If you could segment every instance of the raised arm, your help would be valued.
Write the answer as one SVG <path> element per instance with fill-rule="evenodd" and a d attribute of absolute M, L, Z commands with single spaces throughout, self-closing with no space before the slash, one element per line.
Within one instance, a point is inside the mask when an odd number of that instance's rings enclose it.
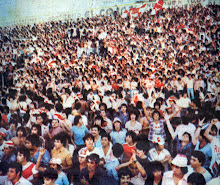
<path fill-rule="evenodd" d="M 212 127 L 216 122 L 212 120 L 210 124 L 206 130 L 204 134 L 204 135 L 209 141 L 210 143 L 213 139 L 213 136 L 209 134 L 211 130 Z"/>
<path fill-rule="evenodd" d="M 203 124 L 203 123 L 205 119 L 204 117 L 201 121 L 200 119 L 196 130 L 193 138 L 192 139 L 193 146 L 194 144 L 195 146 L 198 140 L 198 138 L 200 134 Z"/>
<path fill-rule="evenodd" d="M 168 115 L 164 115 L 166 116 L 164 117 L 166 121 L 166 124 L 170 133 L 173 140 L 175 139 L 176 135 L 172 126 L 170 122 L 169 117 Z"/>

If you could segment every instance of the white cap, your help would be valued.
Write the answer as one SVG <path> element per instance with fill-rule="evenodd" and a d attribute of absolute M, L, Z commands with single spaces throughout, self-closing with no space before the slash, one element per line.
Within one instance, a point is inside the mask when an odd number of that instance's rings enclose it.
<path fill-rule="evenodd" d="M 177 154 L 175 158 L 172 160 L 172 164 L 179 167 L 187 167 L 187 157 L 186 156 L 181 154 Z"/>
<path fill-rule="evenodd" d="M 51 158 L 51 161 L 50 159 L 49 164 L 56 164 L 61 165 L 62 162 L 60 158 Z"/>
<path fill-rule="evenodd" d="M 164 145 L 165 144 L 165 140 L 161 137 L 153 137 L 152 142 L 154 143 L 158 143 L 160 145 Z"/>
<path fill-rule="evenodd" d="M 115 117 L 113 123 L 114 125 L 115 122 L 119 122 L 122 123 L 120 119 L 117 117 Z"/>

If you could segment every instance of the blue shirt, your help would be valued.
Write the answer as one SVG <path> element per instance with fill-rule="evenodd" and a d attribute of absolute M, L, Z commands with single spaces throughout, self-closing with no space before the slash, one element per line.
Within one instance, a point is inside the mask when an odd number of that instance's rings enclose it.
<path fill-rule="evenodd" d="M 122 123 L 122 125 L 124 128 L 126 123 L 129 119 L 129 115 L 127 112 L 125 116 L 120 110 L 119 112 L 119 116 L 117 116 L 121 121 Z"/>
<path fill-rule="evenodd" d="M 112 141 L 113 144 L 117 143 L 121 144 L 121 145 L 125 143 L 125 141 L 127 130 L 123 128 L 123 129 L 118 132 L 113 130 L 113 132 L 112 130 L 110 134 Z"/>
<path fill-rule="evenodd" d="M 105 164 L 105 167 L 107 171 L 107 175 L 110 177 L 115 177 L 113 178 L 117 181 L 119 180 L 118 175 L 118 174 L 115 168 L 120 165 L 119 161 L 116 157 L 115 159 L 113 159 Z"/>
<path fill-rule="evenodd" d="M 89 132 L 86 126 L 82 125 L 81 127 L 77 127 L 75 124 L 71 129 L 72 133 L 73 131 L 74 141 L 76 145 L 83 145 L 84 143 L 83 138 L 85 135 L 85 134 Z"/>
<path fill-rule="evenodd" d="M 54 183 L 58 185 L 69 185 L 70 184 L 66 175 L 64 172 L 61 172 L 58 176 L 58 177 Z"/>
<path fill-rule="evenodd" d="M 212 152 L 211 145 L 209 143 L 204 146 L 203 148 L 199 149 L 200 142 L 198 141 L 195 147 L 195 151 L 196 150 L 203 152 L 205 154 L 206 160 L 204 164 L 203 163 L 203 167 L 205 167 L 209 168 L 211 161 L 212 156 Z"/>
<path fill-rule="evenodd" d="M 46 150 L 44 155 L 43 156 L 41 160 L 41 165 L 46 166 L 48 166 L 50 159 L 51 159 L 50 154 L 48 151 L 49 150 Z M 35 163 L 35 165 L 39 156 L 39 152 L 40 148 L 36 153 L 32 159 L 31 157 L 31 162 Z"/>
<path fill-rule="evenodd" d="M 192 152 L 194 151 L 194 147 L 192 143 L 193 142 L 188 143 L 187 145 L 182 148 L 181 147 L 181 140 L 178 140 L 180 139 L 176 136 L 174 140 L 175 141 L 178 143 L 176 145 L 177 149 L 177 153 L 186 155 L 186 156 L 188 160 L 188 164 L 189 164 Z"/>

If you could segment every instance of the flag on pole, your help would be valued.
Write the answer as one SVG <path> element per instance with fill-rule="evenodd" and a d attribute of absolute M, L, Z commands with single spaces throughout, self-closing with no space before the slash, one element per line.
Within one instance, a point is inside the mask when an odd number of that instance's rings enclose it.
<path fill-rule="evenodd" d="M 163 6 L 164 4 L 163 0 L 158 0 L 155 4 L 153 9 L 152 14 L 156 14 L 161 10 L 165 8 Z"/>
<path fill-rule="evenodd" d="M 126 14 L 126 17 L 136 17 L 141 15 L 145 10 L 146 4 L 143 4 L 142 6 L 138 8 L 134 7 L 135 8 L 130 8 L 129 10 L 125 10 L 124 13 L 125 16 Z"/>

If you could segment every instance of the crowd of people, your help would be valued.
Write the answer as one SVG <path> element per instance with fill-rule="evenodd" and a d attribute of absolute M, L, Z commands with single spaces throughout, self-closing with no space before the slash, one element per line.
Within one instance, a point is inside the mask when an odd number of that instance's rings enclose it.
<path fill-rule="evenodd" d="M 117 11 L 111 16 L 100 16 L 64 21 L 55 21 L 23 26 L 16 26 L 0 28 L 0 83 L 1 87 L 0 92 L 0 185 L 16 184 L 75 185 L 79 184 L 88 185 L 128 184 L 141 185 L 199 185 L 206 185 L 219 184 L 220 145 L 219 141 L 220 117 L 220 93 L 219 50 L 220 32 L 219 27 L 220 7 L 216 5 L 210 5 L 203 7 L 199 4 L 191 8 L 185 9 L 180 7 L 163 9 L 153 16 L 149 10 L 138 17 L 130 17 L 122 18 Z"/>

